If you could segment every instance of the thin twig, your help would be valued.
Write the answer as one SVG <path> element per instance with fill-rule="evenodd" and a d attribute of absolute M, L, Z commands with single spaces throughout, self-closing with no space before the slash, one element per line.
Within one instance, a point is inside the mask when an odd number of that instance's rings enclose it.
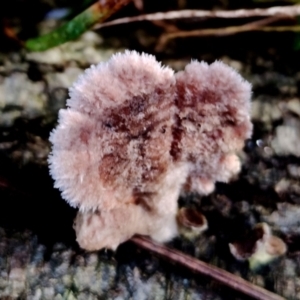
<path fill-rule="evenodd" d="M 170 261 L 181 265 L 193 271 L 207 276 L 231 288 L 255 299 L 262 300 L 284 300 L 284 298 L 251 283 L 241 278 L 226 271 L 211 265 L 192 257 L 182 253 L 182 252 L 175 250 L 154 242 L 149 239 L 139 236 L 135 236 L 130 240 L 140 247 L 159 255 L 164 258 Z"/>
<path fill-rule="evenodd" d="M 288 31 L 293 32 L 300 32 L 300 25 L 297 25 L 293 26 L 266 26 L 258 29 L 256 30 L 267 32 L 275 31 L 278 32 L 284 32 Z"/>
<path fill-rule="evenodd" d="M 246 9 L 230 10 L 223 11 L 195 10 L 181 10 L 177 11 L 161 12 L 130 17 L 121 18 L 108 22 L 95 25 L 94 29 L 98 29 L 104 27 L 127 23 L 142 21 L 146 21 L 169 20 L 178 19 L 201 18 L 238 18 L 261 17 L 283 16 L 288 17 L 295 17 L 300 15 L 300 5 L 292 5 L 288 6 L 278 6 L 267 8 Z"/>
<path fill-rule="evenodd" d="M 285 17 L 281 16 L 274 16 L 268 18 L 248 23 L 244 25 L 238 26 L 232 26 L 221 28 L 212 28 L 195 30 L 187 31 L 180 31 L 163 33 L 159 39 L 156 47 L 156 51 L 161 51 L 165 46 L 169 40 L 176 38 L 182 38 L 191 37 L 198 36 L 196 37 L 205 36 L 221 36 L 230 35 L 243 32 L 250 31 L 268 29 L 275 28 L 279 27 L 265 27 Z M 288 26 L 284 27 L 287 28 Z"/>

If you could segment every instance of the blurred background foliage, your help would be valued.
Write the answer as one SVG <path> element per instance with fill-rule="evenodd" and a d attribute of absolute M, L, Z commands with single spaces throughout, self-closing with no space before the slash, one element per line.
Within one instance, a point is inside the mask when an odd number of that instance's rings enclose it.
<path fill-rule="evenodd" d="M 243 32 L 232 34 L 214 34 L 206 36 L 186 37 L 184 42 L 178 42 L 178 38 L 171 39 L 164 45 L 158 45 L 161 35 L 166 32 L 197 30 L 202 29 L 221 29 L 227 27 L 238 27 L 264 18 L 258 17 L 244 18 L 189 18 L 164 21 L 145 22 L 135 22 L 102 28 L 96 31 L 105 39 L 106 46 L 121 46 L 125 48 L 132 48 L 149 52 L 155 52 L 159 55 L 170 54 L 183 56 L 188 54 L 196 57 L 200 55 L 209 60 L 210 52 L 215 57 L 222 53 L 227 53 L 237 59 L 247 61 L 253 54 L 258 52 L 265 57 L 271 57 L 275 61 L 284 58 L 286 66 L 299 66 L 298 52 L 300 48 L 299 18 L 295 17 L 280 18 L 272 22 L 272 27 L 285 26 L 285 31 L 274 30 L 265 32 L 259 30 Z M 20 47 L 20 41 L 27 41 L 24 46 L 32 50 L 45 50 L 49 44 L 35 46 L 35 38 L 51 32 L 80 14 L 96 2 L 92 0 L 12 0 L 0 2 L 0 20 L 1 24 L 0 39 L 0 50 L 5 51 Z M 186 9 L 217 10 L 225 10 L 263 8 L 292 5 L 300 2 L 299 0 L 286 0 L 282 1 L 268 0 L 213 0 L 209 1 L 185 0 L 167 0 L 163 1 L 151 0 L 136 0 L 123 7 L 111 16 L 108 20 L 157 12 L 178 11 Z M 90 27 L 93 22 L 87 22 L 86 28 L 78 28 L 82 22 L 81 18 L 77 23 L 72 26 L 73 31 L 79 31 L 71 37 L 76 36 Z M 68 39 L 62 33 L 61 42 Z M 55 44 L 50 41 L 49 47 Z"/>

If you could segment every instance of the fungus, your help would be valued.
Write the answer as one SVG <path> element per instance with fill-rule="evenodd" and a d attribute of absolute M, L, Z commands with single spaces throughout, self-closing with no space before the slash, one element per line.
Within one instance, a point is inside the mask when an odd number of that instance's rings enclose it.
<path fill-rule="evenodd" d="M 249 115 L 251 90 L 250 85 L 231 68 L 218 61 L 211 65 L 194 61 L 189 64 L 185 70 L 176 74 L 170 68 L 161 66 L 153 56 L 125 50 L 125 53 L 115 55 L 107 62 L 92 66 L 73 84 L 69 91 L 68 108 L 59 110 L 59 125 L 51 134 L 52 151 L 49 157 L 50 172 L 63 197 L 70 205 L 79 209 L 74 226 L 79 244 L 83 249 L 94 250 L 105 248 L 114 249 L 135 234 L 147 235 L 160 242 L 168 241 L 178 234 L 176 221 L 177 207 L 177 200 L 180 194 L 190 192 L 205 194 L 212 192 L 216 181 L 227 181 L 240 170 L 239 160 L 235 153 L 243 147 L 244 140 L 250 136 L 252 128 Z"/>
<path fill-rule="evenodd" d="M 184 208 L 179 209 L 177 216 L 177 220 L 180 234 L 189 239 L 192 239 L 198 236 L 209 227 L 206 219 L 205 216 L 195 209 L 182 207 Z"/>
<path fill-rule="evenodd" d="M 230 251 L 235 258 L 242 261 L 244 260 L 248 260 L 251 269 L 256 269 L 260 266 L 267 264 L 276 258 L 286 253 L 287 249 L 286 245 L 281 239 L 277 237 L 272 235 L 271 230 L 268 224 L 264 223 L 258 223 L 253 229 L 243 240 L 230 244 L 229 245 Z"/>

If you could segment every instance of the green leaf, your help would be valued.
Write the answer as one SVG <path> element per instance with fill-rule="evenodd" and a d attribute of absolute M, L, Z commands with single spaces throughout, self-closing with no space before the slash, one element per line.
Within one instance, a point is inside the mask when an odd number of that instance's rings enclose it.
<path fill-rule="evenodd" d="M 132 0 L 122 0 L 118 1 L 112 0 L 108 0 L 104 1 L 98 1 L 81 13 L 74 18 L 57 29 L 45 35 L 35 38 L 30 39 L 25 42 L 25 48 L 31 51 L 43 51 L 48 49 L 62 44 L 66 42 L 77 38 L 95 24 L 104 21 L 123 6 L 129 3 Z"/>

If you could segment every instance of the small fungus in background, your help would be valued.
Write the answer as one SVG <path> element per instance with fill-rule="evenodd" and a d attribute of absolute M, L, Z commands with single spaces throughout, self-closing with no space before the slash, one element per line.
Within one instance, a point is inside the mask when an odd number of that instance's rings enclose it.
<path fill-rule="evenodd" d="M 237 259 L 242 261 L 248 259 L 250 268 L 254 270 L 260 267 L 269 263 L 278 257 L 285 254 L 287 250 L 287 247 L 283 240 L 277 237 L 272 235 L 271 229 L 268 224 L 264 223 L 259 223 L 244 238 L 244 239 L 231 244 L 229 244 L 230 251 L 233 256 Z"/>
<path fill-rule="evenodd" d="M 208 228 L 208 225 L 207 220 L 203 214 L 195 209 L 183 207 L 184 208 L 179 209 L 177 216 L 177 220 L 179 231 L 180 234 L 186 238 L 191 240 L 197 237 Z"/>
<path fill-rule="evenodd" d="M 105 248 L 116 249 L 118 245 L 136 234 L 146 235 L 159 242 L 168 241 L 178 234 L 177 222 L 178 198 L 181 194 L 192 192 L 207 194 L 213 191 L 215 182 L 220 181 L 226 182 L 240 170 L 240 163 L 236 153 L 242 149 L 244 142 L 251 134 L 250 108 L 251 86 L 233 69 L 218 61 L 210 65 L 203 62 L 192 61 L 184 70 L 175 74 L 170 68 L 161 66 L 152 55 L 138 53 L 134 51 L 127 51 L 115 55 L 107 62 L 92 66 L 83 73 L 69 90 L 68 108 L 59 110 L 59 125 L 51 134 L 52 151 L 49 157 L 50 172 L 63 197 L 71 206 L 79 208 L 74 227 L 79 245 L 83 248 L 91 251 Z"/>

